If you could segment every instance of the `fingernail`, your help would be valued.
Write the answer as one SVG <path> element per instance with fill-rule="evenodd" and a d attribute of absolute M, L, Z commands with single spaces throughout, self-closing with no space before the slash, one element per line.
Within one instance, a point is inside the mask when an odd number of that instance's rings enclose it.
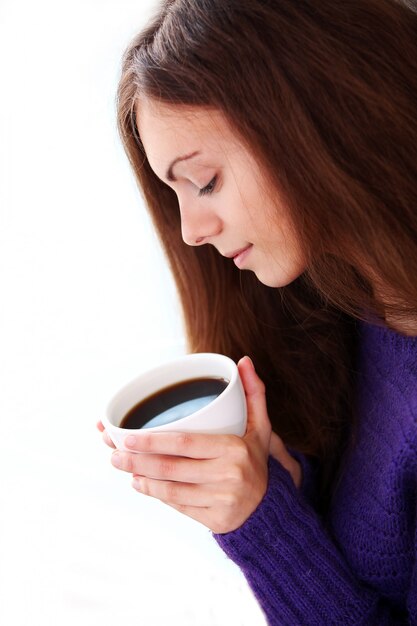
<path fill-rule="evenodd" d="M 128 447 L 134 447 L 134 446 L 136 443 L 136 436 L 131 435 L 125 438 L 125 445 Z"/>
<path fill-rule="evenodd" d="M 111 460 L 112 463 L 115 467 L 120 468 L 121 466 L 121 459 L 120 454 L 116 453 L 112 455 Z"/>
<path fill-rule="evenodd" d="M 249 361 L 250 362 L 253 369 L 255 370 L 254 364 L 251 358 L 251 356 L 250 358 L 247 354 L 246 357 Z"/>

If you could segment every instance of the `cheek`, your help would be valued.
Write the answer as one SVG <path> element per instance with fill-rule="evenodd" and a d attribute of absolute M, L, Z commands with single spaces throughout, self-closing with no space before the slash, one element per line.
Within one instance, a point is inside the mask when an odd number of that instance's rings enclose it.
<path fill-rule="evenodd" d="M 282 287 L 296 280 L 306 269 L 306 260 L 301 245 L 291 228 L 279 227 L 271 225 L 269 229 L 267 228 L 263 231 L 264 237 L 263 242 L 259 246 L 259 253 L 256 265 L 254 268 L 259 280 L 265 284 L 272 287 Z"/>
<path fill-rule="evenodd" d="M 265 218 L 263 230 L 265 241 L 270 242 L 270 250 L 281 250 L 292 256 L 303 256 L 301 252 L 302 248 L 300 239 L 287 211 L 281 206 L 277 205 L 272 211 L 271 208 Z"/>

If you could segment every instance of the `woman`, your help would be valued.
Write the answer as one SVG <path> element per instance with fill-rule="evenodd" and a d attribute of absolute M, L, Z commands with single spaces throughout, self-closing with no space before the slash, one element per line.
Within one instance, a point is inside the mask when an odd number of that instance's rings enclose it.
<path fill-rule="evenodd" d="M 118 96 L 118 118 L 122 140 L 171 265 L 181 299 L 190 350 L 222 352 L 237 360 L 249 407 L 248 430 L 244 437 L 144 433 L 129 444 L 132 453 L 113 453 L 113 465 L 133 474 L 134 489 L 159 499 L 211 528 L 219 545 L 242 569 L 271 625 L 417 624 L 416 504 L 417 498 L 417 31 L 416 5 L 395 0 L 165 0 L 147 28 L 131 44 L 125 54 Z"/>

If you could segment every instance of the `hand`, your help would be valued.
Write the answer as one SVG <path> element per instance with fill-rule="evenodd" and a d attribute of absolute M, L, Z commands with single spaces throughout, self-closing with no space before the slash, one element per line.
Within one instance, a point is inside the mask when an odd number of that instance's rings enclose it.
<path fill-rule="evenodd" d="M 287 452 L 284 445 L 277 435 L 271 436 L 271 426 L 267 415 L 264 385 L 257 375 L 249 358 L 245 357 L 237 364 L 245 392 L 248 409 L 248 421 L 247 432 L 243 438 L 232 435 L 209 435 L 186 433 L 147 433 L 143 431 L 135 437 L 133 442 L 125 440 L 125 444 L 133 453 L 116 451 L 112 457 L 113 464 L 120 469 L 133 474 L 132 486 L 139 492 L 159 499 L 174 508 L 200 522 L 216 533 L 225 533 L 236 529 L 244 523 L 261 501 L 266 491 L 268 478 L 267 461 L 269 452 L 274 455 L 292 475 L 298 464 Z M 100 422 L 97 427 L 102 431 L 105 442 L 115 448 Z"/>
<path fill-rule="evenodd" d="M 289 472 L 297 489 L 300 488 L 302 480 L 302 469 L 298 461 L 291 456 L 286 449 L 282 439 L 276 434 L 272 430 L 269 450 L 269 454 L 281 463 L 285 469 Z"/>

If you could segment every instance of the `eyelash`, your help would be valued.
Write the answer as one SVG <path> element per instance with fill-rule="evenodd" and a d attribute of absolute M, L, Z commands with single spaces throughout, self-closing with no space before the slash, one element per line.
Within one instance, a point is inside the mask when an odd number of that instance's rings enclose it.
<path fill-rule="evenodd" d="M 200 197 L 202 196 L 211 194 L 214 190 L 216 185 L 217 179 L 217 174 L 208 184 L 207 186 L 199 190 L 198 195 Z"/>

